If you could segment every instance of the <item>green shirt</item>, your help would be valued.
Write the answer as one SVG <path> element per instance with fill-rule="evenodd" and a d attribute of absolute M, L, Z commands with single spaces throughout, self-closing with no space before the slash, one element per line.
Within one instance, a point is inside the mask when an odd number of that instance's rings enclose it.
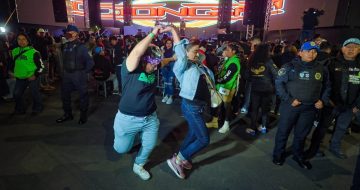
<path fill-rule="evenodd" d="M 32 47 L 30 46 L 29 46 L 22 48 L 23 47 L 18 47 L 12 50 L 12 59 L 17 58 L 15 61 L 14 76 L 17 78 L 21 79 L 25 79 L 30 77 L 34 75 L 37 68 L 37 67 L 34 61 L 34 56 L 37 51 Z M 19 56 L 17 56 L 23 52 L 24 52 L 25 50 L 26 52 Z"/>
<path fill-rule="evenodd" d="M 230 57 L 225 63 L 222 71 L 220 72 L 219 77 L 224 77 L 224 76 L 227 72 L 228 68 L 231 64 L 235 64 L 237 68 L 237 70 L 230 80 L 225 83 L 216 85 L 216 89 L 218 90 L 222 87 L 226 89 L 231 90 L 236 88 L 238 84 L 237 83 L 237 78 L 240 72 L 240 68 L 241 68 L 240 64 L 240 60 L 237 55 L 233 55 L 235 56 Z"/>

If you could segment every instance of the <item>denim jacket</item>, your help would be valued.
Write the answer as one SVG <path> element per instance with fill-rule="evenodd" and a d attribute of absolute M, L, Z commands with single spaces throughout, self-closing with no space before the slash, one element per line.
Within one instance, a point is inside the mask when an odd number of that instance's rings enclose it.
<path fill-rule="evenodd" d="M 186 39 L 182 40 L 176 44 L 174 44 L 174 49 L 177 59 L 174 65 L 173 71 L 180 84 L 180 89 L 181 87 L 180 93 L 179 95 L 183 98 L 190 100 L 193 100 L 196 93 L 197 88 L 200 76 L 203 74 L 208 74 L 206 75 L 210 76 L 211 80 L 214 81 L 214 76 L 211 70 L 205 66 L 201 65 L 198 67 L 193 63 L 188 60 L 186 52 L 185 45 L 189 44 L 189 41 Z"/>

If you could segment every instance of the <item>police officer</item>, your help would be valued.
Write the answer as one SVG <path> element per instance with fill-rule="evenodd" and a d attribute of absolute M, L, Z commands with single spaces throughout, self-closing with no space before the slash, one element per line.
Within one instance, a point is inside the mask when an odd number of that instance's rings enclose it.
<path fill-rule="evenodd" d="M 341 151 L 341 142 L 344 135 L 351 122 L 354 115 L 357 114 L 360 108 L 360 55 L 360 39 L 356 38 L 350 38 L 343 43 L 343 47 L 341 49 L 341 55 L 336 59 L 329 64 L 330 78 L 332 82 L 332 89 L 330 99 L 334 107 L 334 113 L 336 113 L 336 127 L 332 137 L 330 146 L 329 150 L 337 157 L 343 159 L 347 158 L 346 154 Z"/>
<path fill-rule="evenodd" d="M 61 123 L 68 120 L 72 120 L 73 118 L 71 106 L 71 92 L 74 90 L 78 90 L 80 94 L 80 110 L 81 112 L 80 117 L 79 124 L 84 124 L 87 120 L 87 112 L 89 104 L 89 100 L 87 86 L 87 74 L 91 69 L 93 67 L 94 63 L 88 52 L 87 48 L 79 40 L 79 31 L 77 27 L 72 25 L 68 25 L 66 29 L 66 37 L 68 41 L 63 48 L 63 65 L 64 71 L 62 80 L 62 93 L 61 91 L 63 105 L 64 115 L 60 118 L 56 120 L 57 123 Z"/>
<path fill-rule="evenodd" d="M 277 93 L 281 99 L 280 111 L 280 115 L 273 154 L 273 163 L 277 165 L 282 165 L 285 160 L 285 150 L 288 137 L 294 125 L 295 125 L 293 143 L 293 160 L 297 162 L 300 167 L 306 169 L 311 169 L 312 167 L 311 163 L 303 157 L 304 141 L 312 126 L 314 121 L 317 109 L 322 109 L 324 104 L 328 102 L 330 90 L 329 74 L 326 68 L 321 64 L 315 61 L 317 54 L 318 48 L 314 42 L 307 42 L 302 45 L 299 55 L 300 55 L 300 59 L 295 59 L 291 62 L 283 66 L 278 72 L 278 77 L 275 81 L 276 89 Z"/>
<path fill-rule="evenodd" d="M 336 119 L 336 126 L 335 131 L 331 140 L 330 148 L 330 152 L 334 154 L 337 158 L 343 159 L 347 158 L 346 154 L 341 151 L 341 140 L 350 124 L 353 116 L 357 113 L 360 106 L 360 99 L 359 95 L 360 91 L 360 41 L 358 38 L 350 38 L 343 43 L 343 47 L 341 49 L 341 53 L 338 57 L 330 59 L 326 62 L 327 63 L 330 75 L 330 79 L 332 83 L 330 99 L 330 105 L 325 107 L 322 112 L 320 121 L 312 136 L 310 147 L 306 152 L 306 155 L 309 159 L 315 156 L 323 156 L 325 155 L 319 148 L 324 137 L 327 129 L 331 124 L 334 119 Z"/>

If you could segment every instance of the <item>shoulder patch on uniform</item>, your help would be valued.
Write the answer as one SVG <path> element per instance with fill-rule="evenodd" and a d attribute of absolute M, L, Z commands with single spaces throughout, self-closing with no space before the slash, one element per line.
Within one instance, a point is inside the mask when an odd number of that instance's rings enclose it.
<path fill-rule="evenodd" d="M 321 73 L 317 72 L 316 74 L 315 72 L 315 78 L 316 80 L 320 80 L 322 76 Z"/>
<path fill-rule="evenodd" d="M 278 72 L 278 75 L 281 76 L 285 74 L 286 74 L 286 69 L 285 68 L 281 68 Z"/>

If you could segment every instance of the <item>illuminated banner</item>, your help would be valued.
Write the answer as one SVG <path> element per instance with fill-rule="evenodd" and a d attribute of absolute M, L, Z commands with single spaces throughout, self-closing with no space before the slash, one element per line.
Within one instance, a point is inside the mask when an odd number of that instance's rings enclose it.
<path fill-rule="evenodd" d="M 163 22 L 172 23 L 178 27 L 181 20 L 186 21 L 186 27 L 193 28 L 201 28 L 217 24 L 219 1 L 217 0 L 170 0 L 166 1 L 160 0 L 134 0 L 132 3 L 132 22 L 139 25 L 146 26 L 154 26 L 156 21 Z M 243 19 L 245 0 L 239 1 L 233 0 L 231 16 L 231 23 L 239 21 Z M 101 2 L 100 6 L 101 8 L 101 20 L 113 20 L 113 6 L 111 2 Z M 271 16 L 272 15 L 284 14 L 285 0 L 272 0 Z M 83 0 L 71 0 L 73 14 L 79 16 L 84 16 L 83 5 Z M 123 22 L 124 14 L 123 3 L 115 4 L 115 17 L 118 22 Z"/>

